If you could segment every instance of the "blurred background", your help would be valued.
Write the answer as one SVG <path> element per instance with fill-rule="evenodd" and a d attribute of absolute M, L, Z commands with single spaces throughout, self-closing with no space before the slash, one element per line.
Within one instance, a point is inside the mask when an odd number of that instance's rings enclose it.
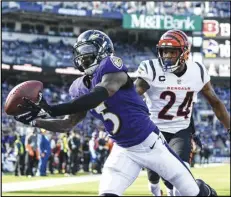
<path fill-rule="evenodd" d="M 176 28 L 183 30 L 189 37 L 192 44 L 191 55 L 192 59 L 205 64 L 216 92 L 225 105 L 230 113 L 230 2 L 193 2 L 189 1 L 183 2 L 157 2 L 133 1 L 127 2 L 119 1 L 102 2 L 98 1 L 90 2 L 10 2 L 2 2 L 2 22 L 1 26 L 2 34 L 2 95 L 1 105 L 4 105 L 6 97 L 11 89 L 17 84 L 27 80 L 41 80 L 44 84 L 44 95 L 49 104 L 65 102 L 69 100 L 68 89 L 73 80 L 83 74 L 72 67 L 72 46 L 79 34 L 88 29 L 98 29 L 108 34 L 114 43 L 116 55 L 122 58 L 129 70 L 130 77 L 134 77 L 134 72 L 142 60 L 156 57 L 156 45 L 161 35 L 169 29 Z M 102 166 L 111 149 L 113 144 L 105 134 L 103 125 L 89 114 L 86 118 L 67 134 L 60 134 L 29 127 L 16 122 L 12 117 L 6 115 L 2 107 L 1 147 L 2 155 L 2 169 L 4 173 L 9 172 L 13 173 L 17 176 L 21 175 L 32 176 L 46 176 L 46 170 L 51 174 L 58 173 L 68 175 L 75 175 L 82 171 L 92 173 L 101 173 Z M 202 162 L 218 163 L 230 161 L 230 142 L 225 129 L 216 118 L 211 108 L 200 94 L 198 101 L 195 105 L 195 109 L 193 114 L 196 128 L 196 133 L 200 138 L 204 147 L 203 151 L 195 144 L 194 151 L 194 163 L 204 164 Z M 40 166 L 45 152 L 46 161 Z"/>

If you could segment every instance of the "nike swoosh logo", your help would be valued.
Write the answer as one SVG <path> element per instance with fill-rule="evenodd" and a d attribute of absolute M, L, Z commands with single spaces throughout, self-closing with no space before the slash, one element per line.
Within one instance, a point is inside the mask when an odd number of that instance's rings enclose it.
<path fill-rule="evenodd" d="M 154 142 L 154 143 L 151 147 L 150 145 L 150 149 L 153 149 L 155 145 L 156 142 Z"/>

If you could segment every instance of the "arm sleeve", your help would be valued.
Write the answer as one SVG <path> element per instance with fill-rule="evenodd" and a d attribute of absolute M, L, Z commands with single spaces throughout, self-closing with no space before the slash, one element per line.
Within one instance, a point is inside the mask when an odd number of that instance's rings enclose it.
<path fill-rule="evenodd" d="M 52 116 L 59 116 L 63 115 L 74 114 L 78 112 L 82 112 L 97 107 L 98 105 L 109 97 L 109 94 L 106 88 L 99 86 L 92 89 L 92 91 L 88 94 L 86 94 L 78 98 L 72 100 L 66 103 L 50 106 L 49 107 L 49 111 L 48 113 Z"/>

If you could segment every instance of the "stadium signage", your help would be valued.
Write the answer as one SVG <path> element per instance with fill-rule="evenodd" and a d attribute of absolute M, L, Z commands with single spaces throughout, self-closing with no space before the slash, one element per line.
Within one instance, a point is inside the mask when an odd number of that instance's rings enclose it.
<path fill-rule="evenodd" d="M 55 69 L 55 73 L 66 74 L 77 75 L 81 75 L 85 74 L 76 69 L 72 67 L 68 67 L 66 68 L 59 68 Z"/>
<path fill-rule="evenodd" d="M 32 64 L 17 65 L 11 65 L 13 66 L 6 64 L 2 64 L 2 69 L 9 70 L 12 68 L 14 70 L 24 71 L 35 72 L 41 72 L 44 70 L 40 67 L 30 65 Z"/>
<path fill-rule="evenodd" d="M 4 64 L 2 64 L 2 69 L 9 70 L 10 69 L 10 65 Z"/>
<path fill-rule="evenodd" d="M 230 37 L 230 18 L 214 18 L 212 19 L 208 18 L 203 21 L 203 35 L 206 37 L 210 37 L 210 38 L 214 37 L 219 38 L 226 38 Z"/>
<path fill-rule="evenodd" d="M 203 47 L 203 53 L 205 58 L 230 58 L 230 40 L 219 41 L 217 40 L 211 39 L 203 40 L 203 44 L 202 49 Z"/>
<path fill-rule="evenodd" d="M 226 17 L 219 18 L 217 17 L 208 17 L 203 19 L 203 31 L 202 29 L 203 36 L 202 53 L 203 51 L 203 61 L 204 65 L 208 67 L 211 72 L 210 75 L 223 76 L 230 76 L 230 18 Z"/>
<path fill-rule="evenodd" d="M 82 16 L 87 16 L 88 14 L 88 12 L 84 10 L 69 9 L 65 8 L 60 8 L 58 11 L 59 14 L 71 15 Z"/>
<path fill-rule="evenodd" d="M 202 18 L 199 16 L 184 16 L 156 15 L 148 15 L 128 14 L 124 14 L 123 17 L 123 28 L 128 29 L 151 29 L 166 30 L 175 28 L 180 29 L 186 31 L 201 31 L 202 29 Z"/>
<path fill-rule="evenodd" d="M 26 64 L 22 65 L 13 65 L 13 70 L 27 71 L 34 72 L 42 72 L 42 68 L 40 67 L 33 66 L 30 64 Z"/>

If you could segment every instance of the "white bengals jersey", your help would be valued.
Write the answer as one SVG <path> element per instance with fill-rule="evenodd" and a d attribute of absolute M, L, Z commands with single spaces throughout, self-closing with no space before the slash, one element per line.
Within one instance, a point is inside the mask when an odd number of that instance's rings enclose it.
<path fill-rule="evenodd" d="M 165 132 L 172 133 L 176 133 L 181 130 L 185 129 L 189 126 L 192 113 L 193 102 L 197 102 L 197 96 L 198 92 L 202 89 L 205 84 L 210 81 L 210 77 L 207 72 L 205 66 L 198 63 L 190 60 L 186 62 L 187 68 L 186 72 L 180 77 L 177 77 L 175 74 L 167 72 L 163 72 L 161 65 L 159 63 L 158 59 L 154 59 L 150 60 L 142 61 L 136 73 L 138 77 L 142 78 L 148 83 L 150 87 L 144 95 L 148 107 L 150 112 L 150 117 L 160 130 Z"/>

